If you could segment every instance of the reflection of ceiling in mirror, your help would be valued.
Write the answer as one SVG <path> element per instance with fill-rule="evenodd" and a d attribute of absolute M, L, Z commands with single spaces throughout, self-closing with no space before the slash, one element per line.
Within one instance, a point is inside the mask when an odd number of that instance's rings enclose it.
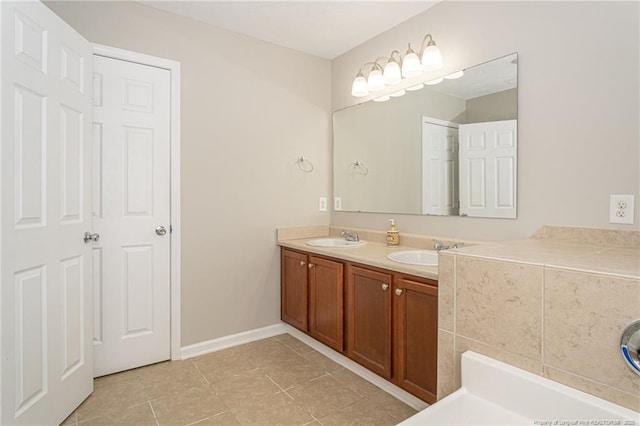
<path fill-rule="evenodd" d="M 445 79 L 442 83 L 430 86 L 425 86 L 425 90 L 433 91 L 463 99 L 470 99 L 518 87 L 517 86 L 517 54 L 513 54 L 489 62 L 465 69 L 463 77 L 453 80 L 449 80 Z"/>

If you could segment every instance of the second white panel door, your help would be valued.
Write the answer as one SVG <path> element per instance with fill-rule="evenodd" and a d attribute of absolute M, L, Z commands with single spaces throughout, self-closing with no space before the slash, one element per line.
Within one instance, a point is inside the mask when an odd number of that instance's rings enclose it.
<path fill-rule="evenodd" d="M 102 236 L 94 252 L 94 361 L 96 377 L 169 359 L 170 351 L 170 76 L 169 70 L 94 55 L 94 198 L 93 202 L 94 230 Z"/>

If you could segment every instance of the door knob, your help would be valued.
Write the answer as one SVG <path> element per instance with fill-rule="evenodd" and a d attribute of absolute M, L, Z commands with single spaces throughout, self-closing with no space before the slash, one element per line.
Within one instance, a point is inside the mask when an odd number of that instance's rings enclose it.
<path fill-rule="evenodd" d="M 158 226 L 155 230 L 156 234 L 160 236 L 162 236 L 166 234 L 166 229 L 162 226 Z"/>
<path fill-rule="evenodd" d="M 309 269 L 313 268 L 315 265 L 313 263 L 309 263 L 308 266 Z"/>
<path fill-rule="evenodd" d="M 304 261 L 300 261 L 300 266 L 304 266 L 305 264 L 305 262 Z"/>
<path fill-rule="evenodd" d="M 83 236 L 83 239 L 85 243 L 89 243 L 90 241 L 97 242 L 99 241 L 100 237 L 101 236 L 97 233 L 85 232 Z"/>
<path fill-rule="evenodd" d="M 397 289 L 396 288 L 395 293 L 397 296 L 401 296 L 403 292 L 403 290 L 401 289 Z"/>
<path fill-rule="evenodd" d="M 383 282 L 382 287 L 381 285 L 383 291 L 384 291 L 388 290 L 389 286 L 388 284 L 384 283 Z"/>

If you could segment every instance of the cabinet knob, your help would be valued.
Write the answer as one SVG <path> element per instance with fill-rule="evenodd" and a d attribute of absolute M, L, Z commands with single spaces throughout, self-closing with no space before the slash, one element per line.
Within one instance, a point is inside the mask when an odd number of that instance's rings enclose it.
<path fill-rule="evenodd" d="M 388 284 L 384 283 L 382 285 L 382 290 L 384 291 L 388 290 L 389 286 Z"/>
<path fill-rule="evenodd" d="M 313 268 L 315 265 L 313 263 L 309 263 L 308 266 L 309 269 Z"/>
<path fill-rule="evenodd" d="M 304 266 L 305 265 L 305 261 L 300 261 L 300 266 Z"/>
<path fill-rule="evenodd" d="M 398 288 L 398 289 L 395 290 L 395 294 L 398 296 L 401 296 L 403 292 L 403 290 Z"/>

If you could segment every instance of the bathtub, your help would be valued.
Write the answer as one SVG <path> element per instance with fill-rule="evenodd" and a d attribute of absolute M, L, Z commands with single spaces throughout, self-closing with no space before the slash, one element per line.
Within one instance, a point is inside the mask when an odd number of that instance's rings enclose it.
<path fill-rule="evenodd" d="M 476 353 L 469 351 L 462 353 L 461 388 L 443 399 L 402 422 L 400 425 L 587 425 L 601 425 L 640 426 L 640 413 L 631 410 L 550 380 Z"/>

